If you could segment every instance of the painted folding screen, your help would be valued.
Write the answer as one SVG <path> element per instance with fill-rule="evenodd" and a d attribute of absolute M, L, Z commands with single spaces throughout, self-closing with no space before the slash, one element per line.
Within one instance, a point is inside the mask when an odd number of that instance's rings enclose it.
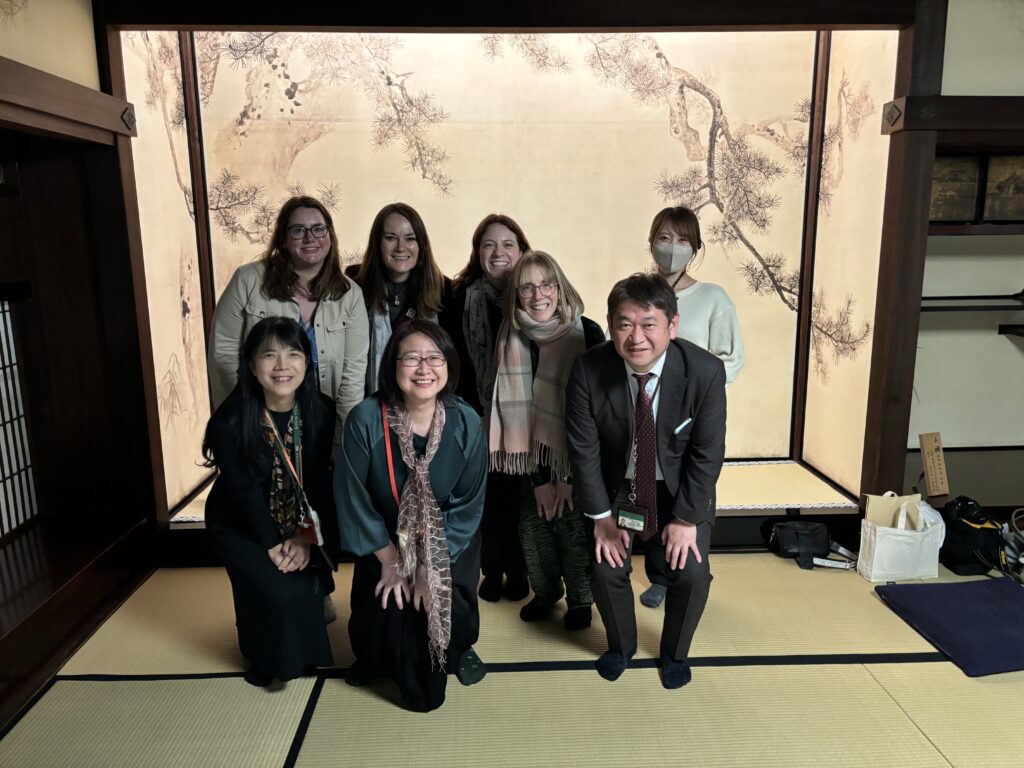
<path fill-rule="evenodd" d="M 880 134 L 880 107 L 892 98 L 898 33 L 893 31 L 833 32 L 832 36 L 826 114 L 825 156 L 821 180 L 821 195 L 814 261 L 811 364 L 807 382 L 807 403 L 804 436 L 804 459 L 849 491 L 858 495 L 860 488 L 871 355 L 889 140 Z"/>
<path fill-rule="evenodd" d="M 132 145 L 141 227 L 149 316 L 154 362 L 168 508 L 173 508 L 211 472 L 199 465 L 202 439 L 210 413 L 195 228 L 192 213 L 189 157 L 185 131 L 180 57 L 177 32 L 123 32 L 122 37 L 127 97 L 135 105 L 139 132 Z"/>
<path fill-rule="evenodd" d="M 585 300 L 586 314 L 604 326 L 607 292 L 617 279 L 652 266 L 646 238 L 653 215 L 665 205 L 682 203 L 697 208 L 708 247 L 695 277 L 722 285 L 736 304 L 747 353 L 746 367 L 729 391 L 728 454 L 735 457 L 788 456 L 790 434 L 796 321 L 794 286 L 800 263 L 807 132 L 816 36 L 812 32 L 505 35 L 260 33 L 195 33 L 217 294 L 237 267 L 262 252 L 281 201 L 299 189 L 318 196 L 331 207 L 346 260 L 360 259 L 374 214 L 388 202 L 405 201 L 422 213 L 442 269 L 451 276 L 469 259 L 471 233 L 484 215 L 501 210 L 521 222 L 532 245 L 554 255 Z"/>

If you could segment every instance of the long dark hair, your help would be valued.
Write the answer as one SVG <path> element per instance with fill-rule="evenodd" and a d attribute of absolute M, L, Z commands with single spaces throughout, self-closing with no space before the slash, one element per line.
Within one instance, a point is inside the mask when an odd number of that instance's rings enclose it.
<path fill-rule="evenodd" d="M 202 447 L 205 466 L 214 467 L 218 463 L 210 442 L 210 425 L 223 409 L 228 415 L 229 423 L 236 429 L 239 436 L 242 456 L 261 466 L 266 462 L 258 447 L 266 444 L 262 432 L 262 416 L 266 403 L 264 392 L 253 371 L 253 365 L 258 354 L 274 341 L 285 348 L 302 350 L 306 358 L 306 373 L 295 395 L 303 419 L 303 442 L 308 445 L 315 444 L 318 436 L 318 426 L 325 419 L 327 406 L 321 398 L 314 368 L 309 340 L 305 332 L 295 319 L 283 317 L 268 317 L 256 324 L 249 332 L 244 344 L 238 382 L 228 397 L 221 405 L 208 424 Z"/>
<path fill-rule="evenodd" d="M 501 224 L 508 228 L 516 236 L 521 253 L 525 253 L 530 249 L 530 245 L 523 230 L 517 222 L 505 214 L 492 213 L 485 217 L 478 225 L 472 237 L 472 250 L 467 264 L 456 276 L 453 281 L 455 291 L 462 291 L 485 274 L 480 263 L 479 252 L 485 231 L 491 224 Z"/>
<path fill-rule="evenodd" d="M 417 262 L 408 278 L 410 291 L 409 298 L 420 315 L 435 315 L 441 310 L 444 287 L 444 277 L 434 258 L 425 225 L 417 211 L 406 203 L 396 202 L 385 206 L 378 212 L 372 224 L 365 252 L 355 280 L 362 288 L 367 308 L 383 312 L 387 310 L 389 282 L 381 252 L 385 220 L 393 213 L 406 219 L 410 224 L 416 237 L 418 248 Z"/>
<path fill-rule="evenodd" d="M 308 196 L 293 196 L 283 204 L 278 214 L 271 240 L 261 258 L 265 268 L 261 289 L 270 298 L 286 302 L 292 298 L 298 278 L 292 266 L 291 258 L 286 248 L 288 222 L 294 211 L 300 208 L 311 208 L 320 212 L 327 226 L 330 240 L 330 249 L 317 274 L 309 286 L 314 298 L 325 300 L 339 300 L 350 288 L 349 279 L 343 274 L 339 257 L 338 242 L 330 212 L 319 200 Z"/>
<path fill-rule="evenodd" d="M 397 384 L 397 356 L 401 343 L 410 336 L 417 333 L 423 334 L 434 342 L 447 361 L 448 378 L 446 384 L 438 394 L 438 398 L 447 401 L 454 392 L 458 384 L 460 373 L 460 361 L 451 338 L 447 332 L 437 324 L 431 321 L 417 318 L 400 325 L 392 334 L 383 352 L 378 380 L 380 388 L 378 394 L 390 405 L 401 403 L 405 397 Z"/>

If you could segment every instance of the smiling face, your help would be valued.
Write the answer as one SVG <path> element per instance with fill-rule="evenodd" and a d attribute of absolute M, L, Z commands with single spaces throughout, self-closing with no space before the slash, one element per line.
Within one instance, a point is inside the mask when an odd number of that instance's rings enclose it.
<path fill-rule="evenodd" d="M 636 372 L 647 373 L 666 350 L 671 340 L 675 339 L 679 317 L 668 318 L 664 311 L 653 306 L 645 307 L 632 301 L 622 301 L 608 319 L 613 343 L 618 353 Z"/>
<path fill-rule="evenodd" d="M 482 237 L 478 255 L 481 267 L 487 280 L 499 289 L 503 289 L 512 269 L 522 254 L 517 237 L 513 231 L 503 224 L 493 223 L 486 228 Z"/>
<path fill-rule="evenodd" d="M 326 227 L 326 222 L 321 212 L 315 208 L 300 207 L 295 209 L 289 217 L 284 237 L 283 249 L 289 254 L 293 268 L 297 271 L 307 271 L 314 270 L 320 266 L 331 250 L 331 239 L 329 230 L 320 237 L 315 236 L 310 229 L 314 227 Z M 304 231 L 299 232 L 298 227 L 305 227 Z M 300 234 L 299 238 L 293 235 Z"/>
<path fill-rule="evenodd" d="M 674 228 L 667 220 L 659 230 L 651 245 L 653 250 L 654 244 L 688 244 L 693 245 L 690 241 L 686 233 Z"/>
<path fill-rule="evenodd" d="M 557 283 L 553 276 L 548 275 L 539 265 L 533 264 L 522 270 L 520 284 L 516 287 L 519 306 L 536 322 L 541 323 L 550 320 L 558 311 L 559 292 Z"/>
<path fill-rule="evenodd" d="M 294 403 L 295 394 L 305 377 L 307 365 L 306 354 L 300 349 L 285 346 L 275 338 L 271 337 L 255 354 L 251 367 L 254 375 L 264 392 L 267 407 L 276 411 L 284 411 L 290 409 Z"/>
<path fill-rule="evenodd" d="M 397 351 L 396 382 L 407 407 L 411 408 L 416 405 L 434 404 L 437 396 L 444 388 L 448 379 L 448 370 L 446 362 L 435 367 L 429 364 L 445 357 L 434 341 L 422 333 L 413 333 L 401 341 Z M 414 356 L 419 358 L 418 364 L 412 365 L 405 364 Z"/>
<path fill-rule="evenodd" d="M 381 238 L 381 256 L 383 265 L 391 282 L 404 282 L 416 267 L 419 255 L 419 244 L 414 230 L 408 219 L 397 213 L 391 213 L 384 220 Z"/>

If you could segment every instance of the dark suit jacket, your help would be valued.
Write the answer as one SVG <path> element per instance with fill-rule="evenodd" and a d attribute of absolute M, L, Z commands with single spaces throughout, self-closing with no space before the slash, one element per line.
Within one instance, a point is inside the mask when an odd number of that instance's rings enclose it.
<path fill-rule="evenodd" d="M 672 516 L 689 523 L 713 522 L 715 513 L 715 487 L 724 460 L 726 419 L 725 374 L 722 360 L 689 342 L 677 338 L 668 347 L 660 391 L 656 424 L 658 458 L 667 489 L 675 499 Z M 628 386 L 624 364 L 610 341 L 586 351 L 575 362 L 568 385 L 566 423 L 574 486 L 585 514 L 599 514 L 610 509 L 626 473 L 631 446 L 633 405 Z M 694 421 L 676 435 L 676 427 L 689 417 Z"/>

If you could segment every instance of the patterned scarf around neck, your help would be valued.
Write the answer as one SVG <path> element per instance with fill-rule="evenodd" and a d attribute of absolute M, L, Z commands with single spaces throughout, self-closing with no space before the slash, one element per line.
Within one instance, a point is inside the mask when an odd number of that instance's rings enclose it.
<path fill-rule="evenodd" d="M 451 633 L 451 583 L 450 558 L 444 526 L 443 515 L 436 500 L 430 483 L 429 466 L 439 446 L 445 423 L 445 409 L 443 403 L 437 401 L 425 452 L 422 457 L 416 457 L 414 448 L 412 418 L 401 404 L 388 409 L 388 424 L 397 436 L 402 460 L 411 472 L 401 492 L 397 527 L 399 544 L 398 573 L 403 576 L 415 578 L 418 566 L 423 565 L 426 569 L 428 593 L 428 640 L 432 659 L 444 670 Z"/>
<path fill-rule="evenodd" d="M 579 318 L 563 323 L 558 315 L 543 323 L 535 322 L 524 310 L 516 309 L 516 318 L 521 330 L 517 333 L 506 320 L 501 326 L 496 349 L 497 371 L 489 427 L 490 464 L 492 469 L 510 474 L 527 474 L 542 465 L 551 467 L 556 476 L 567 477 L 570 470 L 565 423 L 565 393 L 573 362 L 585 347 L 582 322 Z M 529 341 L 537 343 L 540 353 L 536 373 L 533 368 Z"/>
<path fill-rule="evenodd" d="M 294 536 L 302 510 L 299 489 L 295 488 L 291 472 L 285 464 L 276 443 L 276 428 L 269 412 L 264 411 L 263 428 L 265 438 L 272 449 L 272 461 L 270 493 L 268 503 L 272 519 L 277 526 L 281 537 L 285 540 Z M 297 403 L 292 410 L 286 432 L 282 439 L 284 449 L 291 458 L 297 472 L 301 472 L 298 459 L 301 449 L 302 419 Z"/>
<path fill-rule="evenodd" d="M 470 361 L 476 374 L 478 395 L 485 414 L 489 413 L 497 368 L 494 361 L 494 331 L 491 327 L 488 309 L 488 303 L 500 307 L 502 303 L 502 293 L 485 278 L 479 278 L 467 288 L 465 307 L 462 319 L 464 336 L 466 340 Z"/>

